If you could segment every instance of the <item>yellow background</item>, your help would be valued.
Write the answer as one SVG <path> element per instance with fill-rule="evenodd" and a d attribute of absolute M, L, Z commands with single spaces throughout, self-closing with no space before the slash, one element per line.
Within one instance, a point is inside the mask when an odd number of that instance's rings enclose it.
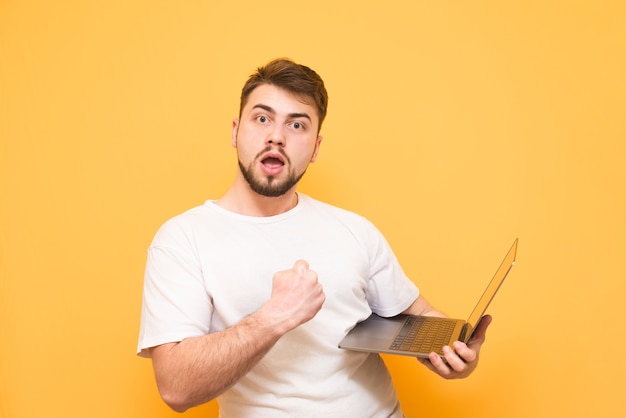
<path fill-rule="evenodd" d="M 0 15 L 0 416 L 10 418 L 53 417 L 177 417 L 158 398 L 149 361 L 135 357 L 145 251 L 154 233 L 166 219 L 209 198 L 220 197 L 233 179 L 236 161 L 230 142 L 231 119 L 237 115 L 239 90 L 248 74 L 270 59 L 285 55 L 314 68 L 325 78 L 331 99 L 320 155 L 299 190 L 369 217 L 384 232 L 408 273 L 437 307 L 456 317 L 466 317 L 515 236 L 520 238 L 518 263 L 490 309 L 494 318 L 478 371 L 468 380 L 447 382 L 431 374 L 410 358 L 387 358 L 408 416 L 453 417 L 626 416 L 624 320 L 625 267 L 626 9 L 622 1 L 336 1 L 71 1 L 1 0 Z M 190 417 L 217 416 L 213 402 L 186 413 Z"/>

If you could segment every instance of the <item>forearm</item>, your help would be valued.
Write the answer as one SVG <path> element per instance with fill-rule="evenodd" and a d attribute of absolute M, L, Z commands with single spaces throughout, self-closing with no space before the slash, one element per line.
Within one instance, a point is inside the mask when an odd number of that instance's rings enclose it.
<path fill-rule="evenodd" d="M 403 312 L 405 314 L 440 317 L 446 317 L 447 315 L 437 310 L 421 295 L 413 302 L 413 304 Z"/>
<path fill-rule="evenodd" d="M 270 324 L 262 310 L 242 320 L 239 324 L 226 330 L 199 337 L 189 338 L 177 343 L 156 347 L 152 352 L 155 374 L 160 393 L 165 402 L 173 409 L 180 412 L 209 401 L 222 393 L 233 385 L 264 357 L 284 332 L 274 324 Z"/>
<path fill-rule="evenodd" d="M 193 338 L 186 339 L 178 343 L 165 344 L 151 349 L 157 383 L 162 397 L 171 408 L 180 412 L 211 400 L 231 387 L 251 370 L 285 333 L 312 319 L 322 307 L 325 297 L 321 286 L 314 271 L 310 270 L 306 261 L 298 260 L 292 268 L 277 273 L 273 276 L 271 299 L 257 311 L 244 319 L 236 325 L 223 331 Z"/>

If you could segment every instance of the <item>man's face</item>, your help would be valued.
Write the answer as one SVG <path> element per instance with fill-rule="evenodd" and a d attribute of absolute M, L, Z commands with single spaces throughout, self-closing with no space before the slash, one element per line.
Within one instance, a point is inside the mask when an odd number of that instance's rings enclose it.
<path fill-rule="evenodd" d="M 322 137 L 318 135 L 319 120 L 315 106 L 304 103 L 287 91 L 269 84 L 263 84 L 252 91 L 245 106 L 242 110 L 240 119 L 233 120 L 232 144 L 237 150 L 240 170 L 253 191 L 264 196 L 274 197 L 283 195 L 294 187 L 306 171 L 308 164 L 315 161 Z"/>

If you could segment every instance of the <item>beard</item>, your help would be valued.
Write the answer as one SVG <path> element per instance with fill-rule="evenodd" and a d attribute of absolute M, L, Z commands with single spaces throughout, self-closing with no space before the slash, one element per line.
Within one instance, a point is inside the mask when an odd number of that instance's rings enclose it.
<path fill-rule="evenodd" d="M 238 160 L 240 170 L 244 178 L 254 192 L 260 195 L 268 197 L 278 197 L 283 195 L 298 183 L 307 170 L 304 170 L 301 174 L 297 175 L 293 170 L 289 170 L 287 178 L 283 181 L 279 181 L 273 176 L 268 176 L 267 178 L 263 178 L 254 174 L 254 168 L 258 159 L 257 158 L 246 168 L 240 160 Z"/>

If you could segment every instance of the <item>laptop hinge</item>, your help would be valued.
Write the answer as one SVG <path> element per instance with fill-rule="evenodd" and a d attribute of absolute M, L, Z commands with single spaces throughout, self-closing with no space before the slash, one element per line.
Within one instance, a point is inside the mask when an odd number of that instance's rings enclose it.
<path fill-rule="evenodd" d="M 470 327 L 470 324 L 466 322 L 463 326 L 459 336 L 459 340 L 463 342 L 467 342 L 466 340 L 466 336 L 468 336 L 468 331 Z"/>

